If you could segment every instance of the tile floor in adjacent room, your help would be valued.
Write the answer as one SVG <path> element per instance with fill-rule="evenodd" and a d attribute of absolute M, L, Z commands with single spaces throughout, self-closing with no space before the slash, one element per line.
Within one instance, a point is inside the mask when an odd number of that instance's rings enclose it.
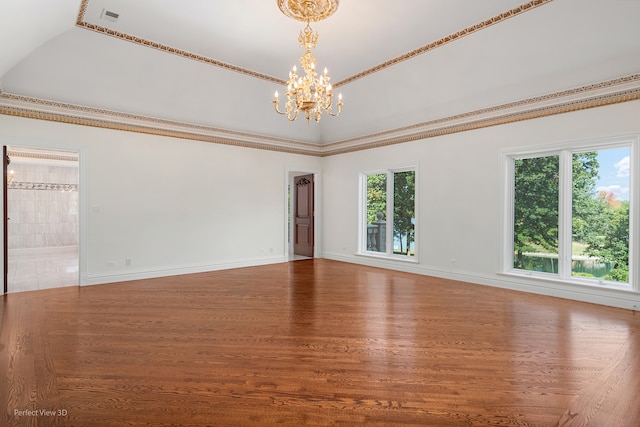
<path fill-rule="evenodd" d="M 8 260 L 8 292 L 18 292 L 79 285 L 79 277 L 78 247 L 74 246 L 61 248 L 38 248 L 31 250 L 22 249 L 18 250 L 9 249 Z"/>
<path fill-rule="evenodd" d="M 8 292 L 19 292 L 79 285 L 79 268 L 78 247 L 73 247 L 24 249 L 10 249 L 8 257 Z M 290 261 L 304 260 L 313 258 L 296 255 L 292 255 Z"/>

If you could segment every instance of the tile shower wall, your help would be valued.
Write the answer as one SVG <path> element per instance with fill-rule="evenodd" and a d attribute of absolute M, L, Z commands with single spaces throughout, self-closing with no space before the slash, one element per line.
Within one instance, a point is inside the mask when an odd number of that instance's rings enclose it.
<path fill-rule="evenodd" d="M 10 249 L 48 248 L 55 247 L 78 246 L 78 166 L 70 167 L 12 163 L 10 167 L 14 172 L 13 181 L 9 184 L 8 195 L 8 244 Z"/>

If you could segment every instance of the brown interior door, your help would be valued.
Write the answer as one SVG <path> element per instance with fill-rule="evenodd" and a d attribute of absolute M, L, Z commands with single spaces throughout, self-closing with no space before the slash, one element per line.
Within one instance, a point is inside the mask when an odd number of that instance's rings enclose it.
<path fill-rule="evenodd" d="M 7 179 L 9 159 L 7 153 L 7 147 L 3 145 L 3 187 L 2 191 L 3 203 L 3 292 L 5 295 L 8 291 L 8 204 L 7 200 L 8 184 Z"/>
<path fill-rule="evenodd" d="M 294 181 L 295 185 L 295 196 L 294 201 L 295 205 L 294 214 L 294 254 L 309 257 L 313 257 L 314 237 L 314 176 L 311 174 L 309 175 L 295 177 Z"/>

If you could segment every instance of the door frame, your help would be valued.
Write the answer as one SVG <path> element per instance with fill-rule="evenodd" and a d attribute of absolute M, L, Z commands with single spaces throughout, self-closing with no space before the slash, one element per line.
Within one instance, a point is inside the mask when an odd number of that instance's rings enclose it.
<path fill-rule="evenodd" d="M 320 248 L 322 247 L 320 239 L 321 233 L 320 227 L 321 222 L 321 200 L 319 196 L 321 193 L 321 187 L 320 170 L 306 167 L 287 167 L 285 171 L 284 188 L 284 258 L 285 262 L 292 260 L 294 255 L 294 222 L 292 218 L 294 210 L 293 197 L 289 197 L 289 194 L 293 195 L 294 177 L 312 174 L 314 177 L 314 190 L 313 194 L 314 204 L 314 214 L 313 218 L 314 224 L 313 228 L 314 240 L 313 253 L 315 258 L 321 257 Z"/>
<path fill-rule="evenodd" d="M 87 147 L 72 144 L 60 143 L 53 141 L 44 143 L 42 140 L 32 140 L 17 138 L 11 138 L 0 136 L 0 144 L 4 147 L 21 147 L 48 150 L 73 151 L 78 153 L 78 270 L 78 285 L 81 286 L 87 284 L 87 242 L 87 224 L 88 212 L 86 202 L 88 200 L 87 157 Z M 4 242 L 8 242 L 8 236 L 6 235 L 7 219 L 6 214 L 3 218 L 2 236 L 1 236 L 3 243 L 2 247 L 3 271 L 7 271 L 8 267 L 7 260 L 9 252 L 4 250 Z M 2 204 L 2 211 L 8 208 L 3 199 Z M 7 191 L 5 186 L 3 191 Z"/>

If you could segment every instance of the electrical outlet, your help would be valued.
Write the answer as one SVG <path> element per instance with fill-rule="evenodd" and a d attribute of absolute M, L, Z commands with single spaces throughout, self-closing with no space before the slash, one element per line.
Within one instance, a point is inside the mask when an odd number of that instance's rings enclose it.
<path fill-rule="evenodd" d="M 131 266 L 132 264 L 132 260 L 131 258 L 127 258 L 126 260 L 125 258 L 125 266 Z"/>

